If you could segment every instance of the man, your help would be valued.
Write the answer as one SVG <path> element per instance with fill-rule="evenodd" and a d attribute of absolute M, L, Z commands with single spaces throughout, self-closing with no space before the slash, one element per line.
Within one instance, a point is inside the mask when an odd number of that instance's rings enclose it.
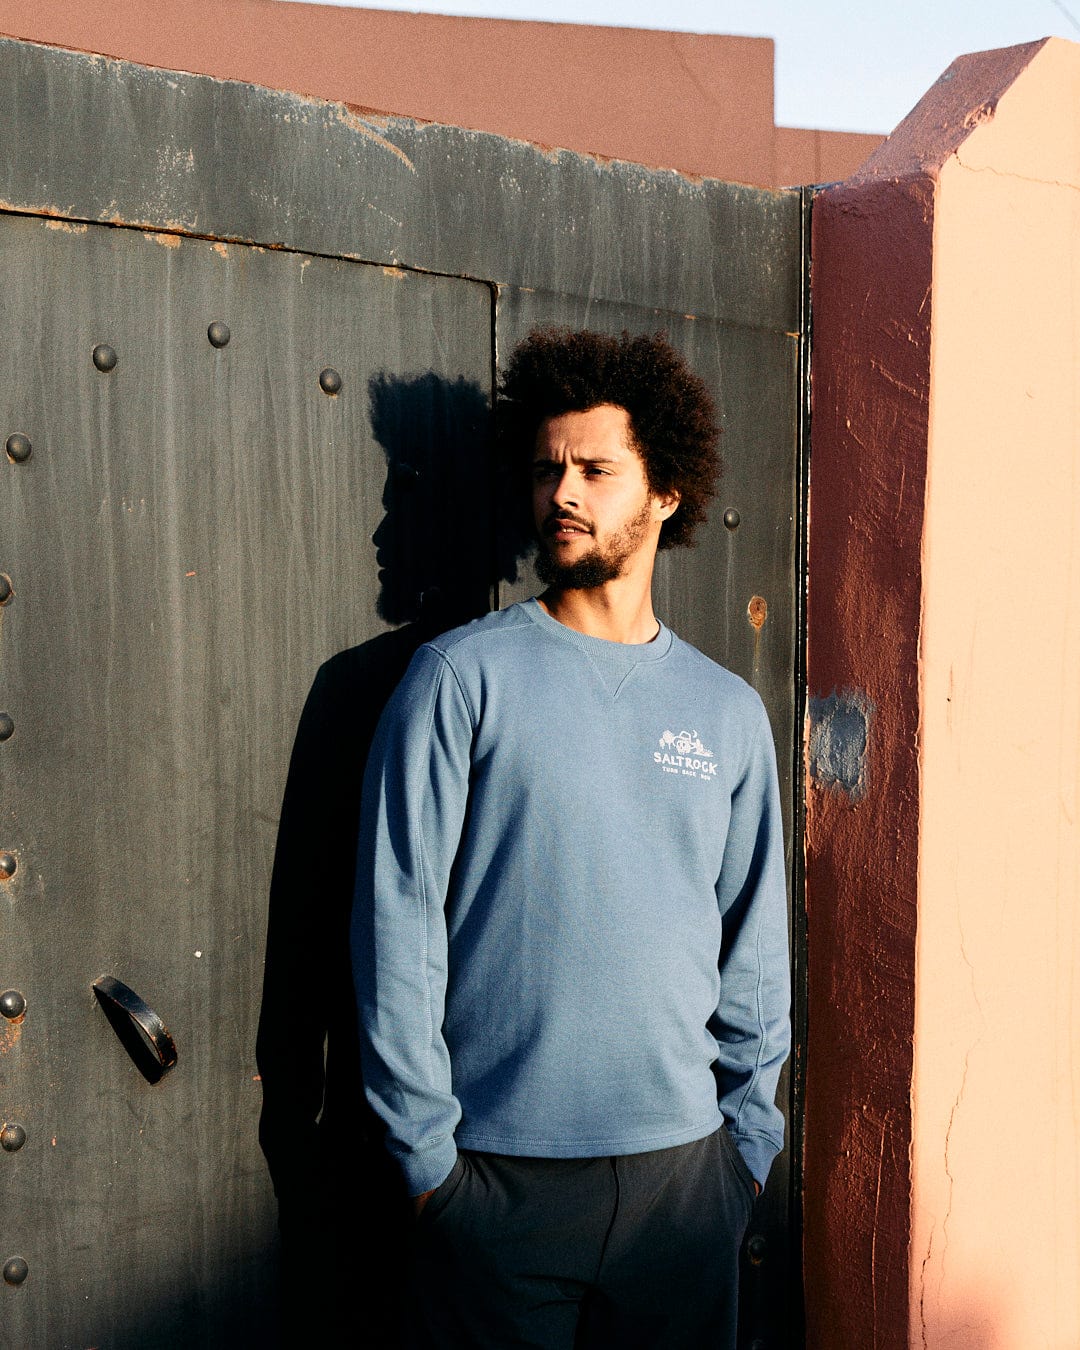
<path fill-rule="evenodd" d="M 512 354 L 498 403 L 502 442 L 530 469 L 542 596 L 452 631 L 421 648 L 381 720 L 365 775 L 353 941 L 365 1084 L 416 1206 L 411 1336 L 417 1346 L 733 1347 L 738 1254 L 753 1199 L 783 1141 L 775 1085 L 788 1048 L 788 964 L 782 828 L 772 743 L 762 703 L 748 686 L 675 637 L 652 613 L 651 580 L 657 549 L 689 542 L 718 476 L 714 414 L 707 390 L 663 339 L 537 330 Z"/>

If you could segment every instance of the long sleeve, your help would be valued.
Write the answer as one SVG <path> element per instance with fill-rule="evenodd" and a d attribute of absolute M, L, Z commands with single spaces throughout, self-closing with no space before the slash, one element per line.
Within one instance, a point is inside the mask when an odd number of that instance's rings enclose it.
<path fill-rule="evenodd" d="M 442 1034 L 447 980 L 447 933 L 444 907 L 467 804 L 473 724 L 453 670 L 441 654 L 427 646 L 418 652 L 382 717 L 370 752 L 364 783 L 352 932 L 352 949 L 365 1087 L 370 1103 L 387 1126 L 387 1145 L 401 1167 L 411 1195 L 431 1189 L 449 1174 L 457 1154 L 453 1134 L 462 1112 L 452 1092 L 449 1054 Z"/>
<path fill-rule="evenodd" d="M 790 1047 L 790 978 L 783 828 L 772 738 L 763 707 L 756 732 L 749 745 L 745 767 L 732 792 L 729 832 L 716 891 L 725 929 L 719 963 L 722 993 L 711 1028 L 718 1046 L 719 1103 L 729 1128 L 753 1175 L 763 1187 L 772 1160 L 783 1145 L 783 1116 L 774 1103 L 779 1076 Z"/>

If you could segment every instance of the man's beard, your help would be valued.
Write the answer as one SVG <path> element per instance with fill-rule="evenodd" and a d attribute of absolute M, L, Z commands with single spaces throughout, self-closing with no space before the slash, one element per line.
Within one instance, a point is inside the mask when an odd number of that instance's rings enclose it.
<path fill-rule="evenodd" d="M 594 589 L 622 575 L 627 561 L 638 549 L 646 537 L 651 516 L 650 503 L 646 501 L 640 512 L 615 533 L 604 547 L 594 543 L 591 549 L 573 562 L 561 563 L 552 555 L 545 538 L 546 526 L 540 537 L 540 547 L 535 563 L 536 574 L 542 583 L 557 590 Z"/>

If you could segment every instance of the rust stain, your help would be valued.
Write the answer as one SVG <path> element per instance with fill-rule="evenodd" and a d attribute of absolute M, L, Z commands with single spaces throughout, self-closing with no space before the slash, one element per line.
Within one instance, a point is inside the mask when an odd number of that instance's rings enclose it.
<path fill-rule="evenodd" d="M 145 237 L 149 240 L 161 246 L 173 249 L 178 249 L 181 245 L 181 239 L 179 235 L 168 233 L 147 233 Z"/>
<path fill-rule="evenodd" d="M 191 578 L 197 575 L 196 571 L 189 571 L 185 573 L 185 578 Z"/>
<path fill-rule="evenodd" d="M 225 258 L 229 257 L 228 245 L 221 241 L 216 241 L 212 246 L 214 252 L 218 253 L 221 257 Z"/>
<path fill-rule="evenodd" d="M 25 1012 L 18 1017 L 10 1020 L 5 1019 L 4 1024 L 0 1029 L 0 1055 L 4 1055 L 17 1046 L 21 1038 L 21 1025 L 25 1019 Z"/>
<path fill-rule="evenodd" d="M 750 623 L 756 631 L 760 631 L 766 622 L 767 614 L 767 602 L 763 597 L 755 595 L 750 600 L 747 609 L 748 618 Z"/>
<path fill-rule="evenodd" d="M 47 218 L 45 224 L 47 229 L 56 230 L 60 230 L 74 234 L 85 234 L 88 230 L 88 225 L 84 223 L 75 223 L 59 218 Z"/>
<path fill-rule="evenodd" d="M 389 266 L 385 266 L 381 269 L 384 275 L 397 279 L 402 279 L 406 278 L 407 274 L 405 270 L 397 267 Z"/>

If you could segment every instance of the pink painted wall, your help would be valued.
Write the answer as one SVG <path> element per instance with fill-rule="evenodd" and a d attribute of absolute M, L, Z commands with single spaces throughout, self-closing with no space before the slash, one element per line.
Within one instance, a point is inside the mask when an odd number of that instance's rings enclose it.
<path fill-rule="evenodd" d="M 138 62 L 261 84 L 373 109 L 477 129 L 555 146 L 761 186 L 823 181 L 843 176 L 880 143 L 881 137 L 776 129 L 773 124 L 773 41 L 766 39 L 467 18 L 258 0 L 73 0 L 0 0 L 0 34 L 98 52 Z"/>
<path fill-rule="evenodd" d="M 1080 46 L 1057 40 L 959 59 L 856 177 L 818 197 L 814 217 L 814 356 L 808 660 L 814 722 L 809 741 L 807 872 L 810 992 L 806 1140 L 806 1278 L 809 1345 L 966 1350 L 1076 1350 L 1080 1326 L 1080 600 Z M 852 709 L 867 713 L 867 744 L 854 790 L 835 739 L 852 733 Z"/>
<path fill-rule="evenodd" d="M 912 1158 L 912 1344 L 954 1350 L 1071 1349 L 1080 1346 L 1080 116 L 1080 45 L 1053 39 L 1034 56 L 1013 85 L 975 110 L 970 134 L 940 168 L 937 191 L 921 674 L 922 823 L 920 845 Z"/>

